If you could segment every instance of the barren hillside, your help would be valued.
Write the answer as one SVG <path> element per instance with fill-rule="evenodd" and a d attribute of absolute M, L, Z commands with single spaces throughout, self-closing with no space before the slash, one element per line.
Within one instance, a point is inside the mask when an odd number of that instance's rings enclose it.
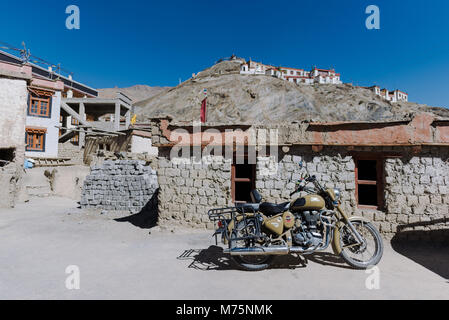
<path fill-rule="evenodd" d="M 208 103 L 207 118 L 208 122 L 225 123 L 237 123 L 289 122 L 304 120 L 338 121 L 351 120 L 373 121 L 386 120 L 397 120 L 407 118 L 413 113 L 425 111 L 430 112 L 442 117 L 449 117 L 449 110 L 444 108 L 434 108 L 413 103 L 390 103 L 383 100 L 369 90 L 345 84 L 341 85 L 299 85 L 275 78 L 263 75 L 239 75 L 241 60 L 222 62 L 200 73 L 195 78 L 190 79 L 176 87 L 159 93 L 148 99 L 135 103 L 136 109 L 140 120 L 161 115 L 172 115 L 176 120 L 189 121 L 193 119 L 199 119 L 201 102 L 204 88 L 208 89 Z"/>

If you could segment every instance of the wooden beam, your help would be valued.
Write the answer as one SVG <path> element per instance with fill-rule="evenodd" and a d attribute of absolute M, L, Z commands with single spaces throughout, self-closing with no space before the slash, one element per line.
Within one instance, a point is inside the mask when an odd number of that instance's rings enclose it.
<path fill-rule="evenodd" d="M 61 101 L 61 108 L 77 120 L 78 120 L 79 123 L 89 127 L 92 127 L 92 125 L 90 124 L 85 120 L 75 111 L 68 105 L 65 102 Z"/>

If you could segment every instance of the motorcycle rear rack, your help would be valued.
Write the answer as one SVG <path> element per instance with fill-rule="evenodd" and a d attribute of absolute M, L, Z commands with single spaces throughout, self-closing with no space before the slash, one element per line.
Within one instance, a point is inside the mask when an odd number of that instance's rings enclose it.
<path fill-rule="evenodd" d="M 234 220 L 234 226 L 237 222 L 237 218 L 242 217 L 242 221 L 246 221 L 248 214 L 256 215 L 258 211 L 252 208 L 225 207 L 226 208 L 218 208 L 209 210 L 208 213 L 209 219 L 216 224 L 217 229 L 213 236 L 215 237 L 216 244 L 218 244 L 218 240 L 217 238 L 218 234 L 222 234 L 229 242 L 233 241 L 246 240 L 253 240 L 258 237 L 250 236 L 238 237 L 229 237 L 227 230 L 230 223 Z M 260 232 L 260 230 L 257 231 Z"/>

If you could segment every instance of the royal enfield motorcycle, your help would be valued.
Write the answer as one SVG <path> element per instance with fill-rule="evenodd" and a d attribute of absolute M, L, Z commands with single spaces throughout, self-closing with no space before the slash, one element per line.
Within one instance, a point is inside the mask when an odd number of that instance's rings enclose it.
<path fill-rule="evenodd" d="M 383 244 L 381 236 L 373 224 L 363 217 L 353 216 L 348 216 L 341 207 L 341 194 L 340 190 L 332 188 L 325 189 L 317 180 L 315 176 L 309 174 L 301 161 L 300 165 L 301 177 L 295 184 L 295 190 L 290 196 L 303 192 L 302 196 L 295 197 L 292 201 L 278 204 L 263 202 L 259 193 L 254 189 L 251 193 L 252 203 L 238 204 L 234 207 L 213 209 L 208 212 L 209 218 L 216 223 L 217 229 L 214 235 L 217 243 L 220 235 L 223 244 L 228 246 L 224 249 L 242 269 L 253 271 L 262 270 L 270 266 L 275 256 L 293 254 L 305 255 L 326 250 L 331 243 L 334 254 L 342 257 L 344 261 L 354 268 L 365 269 L 379 263 L 383 253 Z"/>

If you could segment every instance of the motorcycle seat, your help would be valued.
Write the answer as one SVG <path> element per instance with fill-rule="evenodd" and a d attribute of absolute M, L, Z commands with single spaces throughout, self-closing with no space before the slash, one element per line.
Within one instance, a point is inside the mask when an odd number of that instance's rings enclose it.
<path fill-rule="evenodd" d="M 268 216 L 276 215 L 277 214 L 282 213 L 288 210 L 290 206 L 290 202 L 286 202 L 281 204 L 277 204 L 265 202 L 259 205 L 259 211 Z"/>
<path fill-rule="evenodd" d="M 248 213 L 254 213 L 258 211 L 259 209 L 260 203 L 236 203 L 235 206 L 238 212 L 243 213 L 243 212 Z"/>

